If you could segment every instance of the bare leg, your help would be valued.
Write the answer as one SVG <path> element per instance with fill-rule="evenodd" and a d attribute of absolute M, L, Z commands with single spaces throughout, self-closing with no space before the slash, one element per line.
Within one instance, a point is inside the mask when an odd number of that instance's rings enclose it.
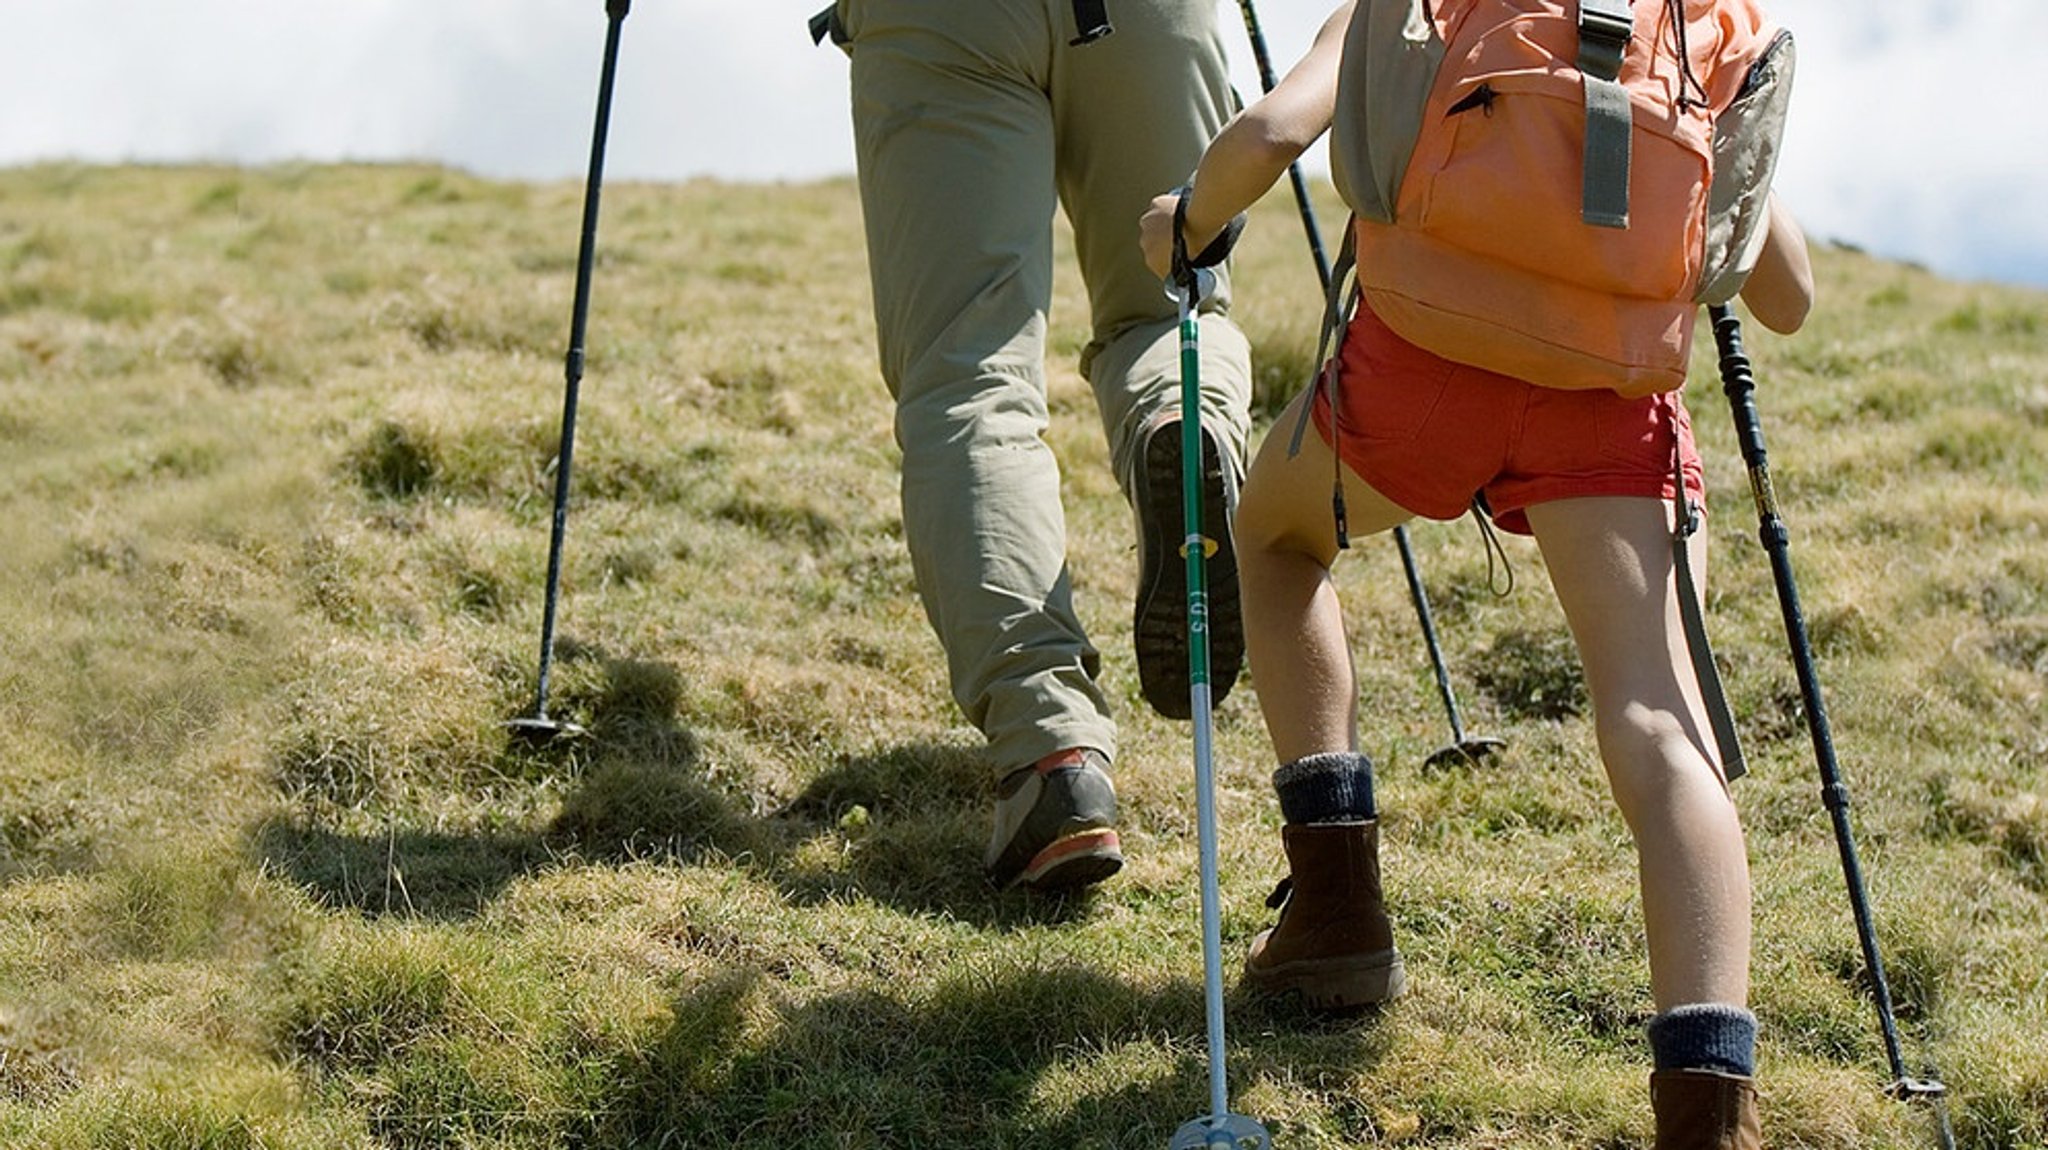
<path fill-rule="evenodd" d="M 1235 523 L 1247 650 L 1260 704 L 1278 760 L 1284 764 L 1313 754 L 1356 750 L 1355 681 L 1339 603 L 1328 574 L 1337 552 L 1331 496 L 1337 463 L 1329 446 L 1312 430 L 1303 436 L 1299 454 L 1288 457 L 1289 441 L 1307 394 L 1296 398 L 1266 439 L 1245 481 Z M 1346 470 L 1343 474 L 1347 513 L 1353 535 L 1362 537 L 1392 528 L 1411 516 Z"/>
<path fill-rule="evenodd" d="M 1587 498 L 1530 507 L 1529 518 L 1579 650 L 1592 698 L 1599 746 L 1612 792 L 1637 844 L 1654 998 L 1659 1011 L 1693 1003 L 1746 1004 L 1751 929 L 1749 880 L 1742 829 L 1716 760 L 1685 640 L 1673 577 L 1669 502 L 1642 498 Z M 1694 570 L 1705 571 L 1705 534 L 1692 538 Z"/>

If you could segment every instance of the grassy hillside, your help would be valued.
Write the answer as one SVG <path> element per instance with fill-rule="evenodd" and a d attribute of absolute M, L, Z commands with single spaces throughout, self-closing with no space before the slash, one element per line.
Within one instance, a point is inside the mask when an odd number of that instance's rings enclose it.
<path fill-rule="evenodd" d="M 591 737 L 541 752 L 509 744 L 500 724 L 531 706 L 581 186 L 498 184 L 431 167 L 0 170 L 0 1104 L 0 1142 L 61 1148 L 1156 1146 L 1207 1107 L 1190 738 L 1142 705 L 1126 634 L 1136 557 L 1087 392 L 1074 370 L 1086 313 L 1064 254 L 1053 323 L 1053 443 L 1064 464 L 1077 595 L 1122 718 L 1126 871 L 1091 897 L 1062 902 L 989 892 L 977 873 L 990 796 L 975 737 L 952 710 L 900 537 L 890 408 L 876 373 L 853 186 L 614 185 L 605 191 L 552 704 Z M 2048 295 L 1961 283 L 1832 248 L 1818 253 L 1823 305 L 1796 340 L 1751 331 L 1766 429 L 1910 1058 L 1940 1064 L 1960 1144 L 1980 1150 L 2048 1145 L 2048 734 Z M 1232 989 L 1230 1069 L 1239 1109 L 1266 1118 L 1283 1146 L 1586 1147 L 1646 1142 L 1647 989 L 1631 847 L 1604 793 L 1565 632 L 1532 545 L 1506 541 L 1518 586 L 1500 597 L 1470 525 L 1420 525 L 1414 537 L 1470 729 L 1507 738 L 1510 752 L 1485 766 L 1425 767 L 1448 732 L 1391 543 L 1362 543 L 1338 574 L 1352 617 L 1366 746 L 1380 763 L 1388 884 L 1413 991 L 1390 1010 L 1334 1024 Z M 1885 1062 L 1749 494 L 1703 339 L 1693 399 L 1712 486 L 1712 623 L 1754 763 L 1739 789 L 1754 860 L 1765 1121 L 1777 1147 L 1931 1146 L 1929 1116 L 1883 1097 Z M 1281 866 L 1268 751 L 1248 683 L 1217 716 L 1225 943 L 1232 974 Z M 1241 316 L 1257 347 L 1265 419 L 1298 383 L 1313 352 L 1314 280 L 1289 201 L 1262 204 L 1241 256 Z"/>

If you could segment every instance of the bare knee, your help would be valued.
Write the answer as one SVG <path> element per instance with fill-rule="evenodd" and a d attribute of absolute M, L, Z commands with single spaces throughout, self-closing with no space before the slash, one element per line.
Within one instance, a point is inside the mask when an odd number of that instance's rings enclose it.
<path fill-rule="evenodd" d="M 1633 703 L 1596 715 L 1596 729 L 1603 762 L 1615 800 L 1632 826 L 1641 826 L 1651 808 L 1668 806 L 1675 801 L 1688 805 L 1707 800 L 1726 802 L 1726 788 L 1695 724 L 1684 714 Z"/>
<path fill-rule="evenodd" d="M 1233 523 L 1235 543 L 1241 563 L 1308 560 L 1328 568 L 1336 552 L 1333 523 L 1328 514 L 1311 514 L 1299 492 L 1270 474 L 1263 477 L 1255 467 L 1243 490 Z"/>

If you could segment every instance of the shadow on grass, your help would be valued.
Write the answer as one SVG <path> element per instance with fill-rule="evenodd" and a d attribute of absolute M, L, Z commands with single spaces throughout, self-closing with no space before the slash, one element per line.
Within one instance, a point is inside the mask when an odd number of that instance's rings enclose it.
<path fill-rule="evenodd" d="M 337 831 L 304 814 L 275 819 L 255 829 L 252 847 L 263 861 L 307 888 L 317 902 L 370 915 L 401 914 L 438 919 L 471 917 L 516 878 L 575 856 L 609 862 L 651 857 L 684 860 L 747 853 L 758 830 L 735 799 L 695 772 L 699 746 L 694 734 L 674 720 L 681 691 L 676 671 L 664 664 L 607 658 L 604 689 L 579 712 L 589 715 L 587 733 L 536 747 L 510 736 L 487 762 L 466 765 L 447 786 L 476 792 L 487 809 L 492 794 L 554 777 L 575 780 L 553 821 L 542 831 L 422 830 L 402 825 L 417 814 L 407 811 L 379 832 Z M 429 779 L 409 783 L 416 792 L 432 788 Z"/>
<path fill-rule="evenodd" d="M 773 876 L 792 901 L 806 904 L 850 896 L 863 897 L 913 914 L 938 915 L 985 928 L 1074 921 L 1085 917 L 1095 898 L 1091 890 L 1057 897 L 993 889 L 982 870 L 994 799 L 986 762 L 979 750 L 934 744 L 906 744 L 841 761 L 821 772 L 803 792 L 776 814 L 776 821 L 793 836 L 840 835 L 846 846 L 830 869 L 779 866 Z"/>
<path fill-rule="evenodd" d="M 647 1047 L 633 1051 L 604 1075 L 617 1085 L 595 1110 L 592 1128 L 564 1140 L 572 1147 L 691 1147 L 892 1145 L 1158 1147 L 1183 1123 L 1209 1111 L 1203 994 L 1198 980 L 1142 989 L 1090 968 L 1028 967 L 961 975 L 913 1001 L 875 990 L 855 990 L 790 1006 L 779 1004 L 773 980 L 759 972 L 738 971 L 702 985 L 674 1003 L 672 1026 Z M 1299 1037 L 1232 1048 L 1233 1080 L 1268 1071 L 1284 1075 Z M 1323 1040 L 1344 1043 L 1347 1059 L 1372 1058 L 1374 1022 L 1355 1019 Z M 1255 1034 L 1274 1019 L 1267 999 L 1231 1004 L 1242 1032 Z"/>
<path fill-rule="evenodd" d="M 357 835 L 275 819 L 257 828 L 251 849 L 269 867 L 306 889 L 316 902 L 333 909 L 351 909 L 367 916 L 398 915 L 436 919 L 458 919 L 472 916 L 516 877 L 537 868 L 547 856 L 540 842 L 531 836 L 443 833 L 393 828 L 383 836 Z"/>
<path fill-rule="evenodd" d="M 772 967 L 736 964 L 678 990 L 667 1016 L 586 1040 L 550 1112 L 499 1100 L 467 1033 L 312 1053 L 321 1065 L 377 1087 L 366 1094 L 370 1126 L 395 1145 L 438 1145 L 451 1135 L 544 1129 L 548 1143 L 585 1148 L 896 1145 L 1154 1147 L 1208 1107 L 1204 1001 L 1199 977 L 1140 980 L 1084 961 L 994 946 L 930 984 L 863 981 L 825 993 L 787 987 Z M 443 832 L 402 827 L 358 835 L 280 820 L 258 828 L 253 849 L 333 909 L 458 921 L 476 914 L 513 881 L 548 867 L 648 861 L 740 869 L 779 888 L 795 913 L 852 896 L 992 930 L 1084 919 L 1092 902 L 993 891 L 980 874 L 990 791 L 981 755 L 961 746 L 913 743 L 835 761 L 783 807 L 763 814 L 702 771 L 697 738 L 677 721 L 676 672 L 653 664 L 607 663 L 608 687 L 588 714 L 589 737 L 542 755 L 510 745 L 487 771 L 512 780 L 573 775 L 572 788 L 546 826 L 527 832 Z M 1289 1001 L 1236 995 L 1230 1003 L 1233 1078 L 1289 1081 L 1303 1058 L 1355 1066 L 1377 1059 L 1373 1020 L 1318 1021 Z"/>
<path fill-rule="evenodd" d="M 352 979 L 299 1022 L 290 1042 L 321 1074 L 340 1084 L 382 1145 L 537 1145 L 612 1150 L 677 1147 L 1010 1146 L 1157 1147 L 1181 1124 L 1208 1111 L 1203 992 L 1197 978 L 1139 981 L 1076 963 L 992 950 L 967 966 L 907 986 L 888 980 L 827 991 L 748 965 L 716 967 L 677 993 L 660 1015 L 586 1031 L 527 1065 L 535 1074 L 507 1074 L 496 1043 L 510 1037 L 479 1017 L 457 982 L 403 961 L 382 976 Z M 1298 1089 L 1302 1066 L 1372 1067 L 1385 1050 L 1376 1022 L 1312 1025 L 1281 1034 L 1289 1020 L 1257 999 L 1232 1003 L 1231 1077 L 1241 1095 L 1250 1087 Z M 554 1087 L 535 1095 L 539 1074 Z"/>
<path fill-rule="evenodd" d="M 1087 892 L 1059 898 L 993 890 L 981 869 L 992 799 L 986 769 L 979 751 L 934 743 L 905 744 L 827 765 L 795 799 L 768 813 L 702 771 L 698 737 L 676 719 L 683 692 L 677 671 L 665 664 L 606 658 L 603 688 L 574 711 L 589 718 L 585 735 L 537 747 L 510 738 L 490 762 L 465 765 L 451 785 L 472 790 L 488 808 L 492 791 L 551 778 L 574 779 L 553 818 L 539 831 L 431 830 L 408 825 L 409 811 L 377 831 L 340 831 L 305 813 L 279 818 L 257 827 L 251 847 L 264 863 L 303 886 L 323 905 L 375 916 L 396 914 L 452 921 L 472 916 L 521 876 L 564 863 L 619 864 L 638 861 L 742 868 L 780 886 L 800 906 L 851 896 L 990 928 L 1067 921 L 1084 917 L 1093 900 Z M 831 838 L 838 850 L 805 850 L 821 838 Z"/>

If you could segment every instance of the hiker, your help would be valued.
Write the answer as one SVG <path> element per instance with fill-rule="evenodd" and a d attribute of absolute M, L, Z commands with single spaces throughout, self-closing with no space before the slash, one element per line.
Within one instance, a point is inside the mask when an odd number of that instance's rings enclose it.
<path fill-rule="evenodd" d="M 1118 482 L 1134 507 L 1141 565 L 1132 626 L 1143 697 L 1164 716 L 1185 720 L 1190 713 L 1185 568 L 1178 555 L 1182 518 L 1176 310 L 1130 240 L 1130 224 L 1158 189 L 1185 180 L 1208 141 L 1237 107 L 1212 0 L 1076 0 L 1075 4 L 991 0 L 843 0 L 812 23 L 849 51 L 855 142 L 882 374 L 896 405 L 904 529 L 922 602 L 946 654 L 953 698 L 986 739 L 996 784 L 994 828 L 984 865 L 994 885 L 1066 890 L 1104 880 L 1121 866 L 1111 769 L 1118 733 L 1100 677 L 1100 657 L 1074 609 L 1058 463 L 1043 437 L 1049 418 L 1044 357 L 1053 276 L 1053 211 L 1065 208 L 1091 310 L 1092 336 L 1078 362 L 1092 389 Z M 1241 479 L 1251 386 L 1247 340 L 1229 321 L 1226 275 L 1201 315 L 1204 515 L 1226 523 Z M 1227 693 L 1243 658 L 1234 566 L 1227 541 L 1210 566 L 1215 698 Z"/>
<path fill-rule="evenodd" d="M 1545 386 L 1461 361 L 1459 345 L 1426 350 L 1398 333 L 1365 292 L 1333 357 L 1334 386 L 1312 385 L 1282 416 L 1250 468 L 1235 522 L 1250 666 L 1279 767 L 1275 775 L 1290 873 L 1278 926 L 1254 939 L 1244 970 L 1249 985 L 1272 991 L 1300 991 L 1311 1008 L 1347 1008 L 1394 999 L 1405 976 L 1382 897 L 1372 763 L 1359 751 L 1353 670 L 1330 570 L 1340 546 L 1333 485 L 1352 536 L 1388 530 L 1416 515 L 1449 520 L 1478 502 L 1500 530 L 1535 536 L 1582 660 L 1609 788 L 1636 842 L 1656 1015 L 1649 1025 L 1659 1150 L 1691 1146 L 1755 1146 L 1754 1016 L 1746 1009 L 1751 901 L 1743 837 L 1688 646 L 1675 578 L 1674 499 L 1704 506 L 1700 465 L 1679 391 Z M 1354 16 L 1348 3 L 1326 21 L 1307 55 L 1268 96 L 1231 121 L 1207 149 L 1187 192 L 1158 196 L 1140 221 L 1141 244 L 1155 273 L 1170 275 L 1176 205 L 1187 250 L 1197 250 L 1270 188 L 1292 160 L 1333 125 Z M 1787 334 L 1802 325 L 1813 295 L 1805 241 L 1791 215 L 1768 198 L 1761 248 L 1740 294 L 1759 323 Z M 1387 224 L 1357 220 L 1361 283 L 1396 274 L 1428 279 L 1427 258 L 1394 269 L 1366 266 Z M 1634 35 L 1669 43 L 1664 0 L 1636 3 Z M 1435 0 L 1436 16 L 1486 3 L 1496 12 L 1513 0 Z M 1686 538 L 1689 569 L 1704 571 L 1705 533 Z M 1686 343 L 1677 350 L 1679 378 L 1697 305 L 1681 301 Z M 1289 432 L 1306 416 L 1317 429 L 1294 449 Z M 1409 9 L 1414 0 L 1363 0 Z M 1344 163 L 1333 136 L 1332 171 Z M 1576 170 L 1566 195 L 1581 194 Z"/>

